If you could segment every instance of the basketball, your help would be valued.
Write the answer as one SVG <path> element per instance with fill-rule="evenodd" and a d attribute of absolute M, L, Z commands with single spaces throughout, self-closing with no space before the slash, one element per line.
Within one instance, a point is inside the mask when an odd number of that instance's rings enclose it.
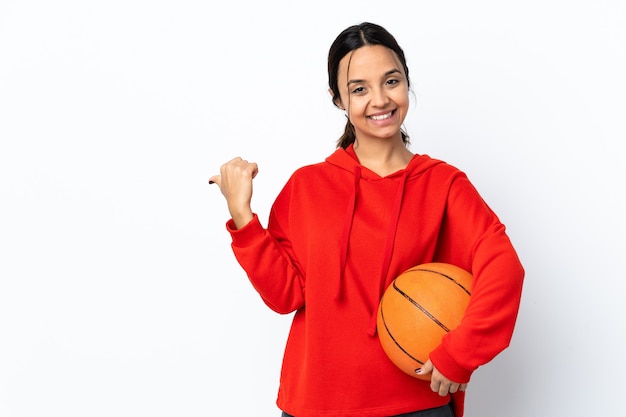
<path fill-rule="evenodd" d="M 426 375 L 419 375 L 414 372 L 428 360 L 430 354 L 440 343 L 443 336 L 460 324 L 471 295 L 472 275 L 463 269 L 447 263 L 426 263 L 411 268 L 396 277 L 385 291 L 379 305 L 377 317 L 377 330 L 382 347 L 389 358 L 396 366 L 409 375 L 419 379 L 430 380 L 430 373 Z"/>

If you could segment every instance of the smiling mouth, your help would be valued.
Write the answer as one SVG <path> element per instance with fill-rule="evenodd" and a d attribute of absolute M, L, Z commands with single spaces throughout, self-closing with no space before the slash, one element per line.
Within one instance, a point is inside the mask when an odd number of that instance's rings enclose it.
<path fill-rule="evenodd" d="M 378 121 L 387 119 L 393 116 L 395 110 L 394 110 L 385 114 L 368 116 L 370 119 Z"/>

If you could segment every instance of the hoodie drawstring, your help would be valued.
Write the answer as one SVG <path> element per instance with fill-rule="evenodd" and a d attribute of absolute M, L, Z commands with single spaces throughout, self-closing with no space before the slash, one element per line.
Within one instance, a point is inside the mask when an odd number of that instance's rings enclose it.
<path fill-rule="evenodd" d="M 352 198 L 347 208 L 346 218 L 347 220 L 341 237 L 340 244 L 341 251 L 340 256 L 340 267 L 339 276 L 335 298 L 337 300 L 341 300 L 343 289 L 343 283 L 347 257 L 348 246 L 356 205 L 361 174 L 361 169 L 358 165 L 354 171 L 354 184 Z"/>

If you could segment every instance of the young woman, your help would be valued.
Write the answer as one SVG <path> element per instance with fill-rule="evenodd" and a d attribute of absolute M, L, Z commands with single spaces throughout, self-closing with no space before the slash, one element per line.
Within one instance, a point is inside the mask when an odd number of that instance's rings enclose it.
<path fill-rule="evenodd" d="M 409 73 L 403 51 L 388 30 L 368 22 L 346 28 L 331 45 L 328 58 L 329 90 L 334 104 L 346 114 L 347 124 L 336 149 L 325 161 L 295 170 L 273 204 L 266 229 L 251 208 L 252 182 L 258 171 L 257 164 L 238 157 L 224 164 L 209 181 L 218 185 L 226 200 L 231 217 L 225 226 L 231 235 L 234 254 L 265 303 L 277 313 L 295 313 L 284 353 L 277 404 L 285 416 L 308 417 L 331 416 L 463 416 L 464 390 L 474 370 L 488 362 L 509 345 L 518 311 L 524 272 L 503 225 L 461 171 L 441 161 L 410 152 L 408 135 L 401 129 L 409 107 Z M 412 266 L 434 261 L 454 264 L 471 272 L 474 278 L 471 300 L 461 325 L 447 334 L 418 373 L 431 374 L 431 382 L 414 378 L 401 371 L 387 358 L 376 335 L 376 313 L 382 293 L 394 278 Z"/>

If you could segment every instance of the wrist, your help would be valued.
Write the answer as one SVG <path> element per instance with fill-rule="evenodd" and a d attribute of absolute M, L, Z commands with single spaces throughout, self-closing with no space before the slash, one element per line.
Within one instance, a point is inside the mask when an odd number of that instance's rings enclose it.
<path fill-rule="evenodd" d="M 253 218 L 253 214 L 251 210 L 247 209 L 248 210 L 230 210 L 231 217 L 237 229 L 241 228 L 248 224 Z"/>

